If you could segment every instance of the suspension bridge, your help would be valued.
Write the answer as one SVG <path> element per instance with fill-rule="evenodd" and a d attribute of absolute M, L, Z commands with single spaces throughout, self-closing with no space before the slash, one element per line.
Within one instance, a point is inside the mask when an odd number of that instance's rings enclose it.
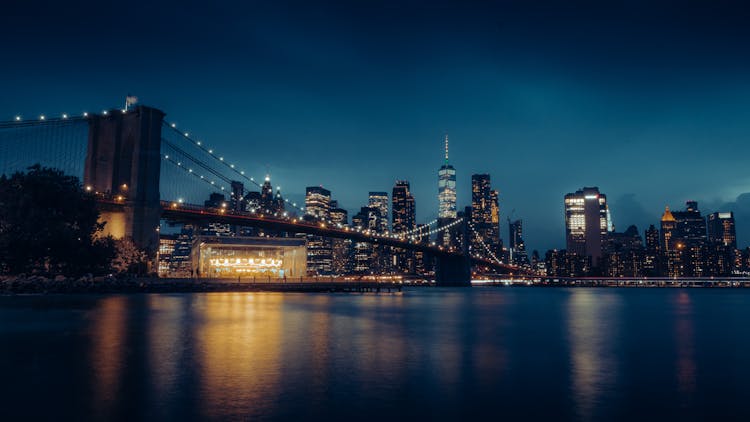
<path fill-rule="evenodd" d="M 57 168 L 82 179 L 84 188 L 96 195 L 106 232 L 116 237 L 131 237 L 138 246 L 152 253 L 158 249 L 160 221 L 200 224 L 217 223 L 289 233 L 301 233 L 368 243 L 404 250 L 419 251 L 435 258 L 435 281 L 440 285 L 469 285 L 472 266 L 484 268 L 498 274 L 523 273 L 522 269 L 504 263 L 487 247 L 468 221 L 459 219 L 440 227 L 437 219 L 423 226 L 400 233 L 381 233 L 361 227 L 346 226 L 323 219 L 300 218 L 305 214 L 304 207 L 276 193 L 275 198 L 280 204 L 274 210 L 264 209 L 245 195 L 245 184 L 263 188 L 263 183 L 248 175 L 242 166 L 208 145 L 203 139 L 181 131 L 176 124 L 165 121 L 165 112 L 155 108 L 140 105 L 130 109 L 113 109 L 97 113 L 83 113 L 79 115 L 43 116 L 27 119 L 17 116 L 11 121 L 0 122 L 0 173 L 5 174 L 23 170 L 34 164 Z M 463 247 L 446 248 L 424 240 L 447 229 L 462 233 Z M 217 193 L 231 198 L 217 206 L 200 206 L 204 200 Z M 469 254 L 468 239 L 476 235 L 484 250 Z"/>

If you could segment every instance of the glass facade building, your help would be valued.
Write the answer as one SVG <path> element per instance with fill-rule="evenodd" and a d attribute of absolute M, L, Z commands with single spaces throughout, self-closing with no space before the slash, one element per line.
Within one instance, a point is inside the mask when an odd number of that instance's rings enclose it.
<path fill-rule="evenodd" d="M 611 225 L 610 221 L 606 195 L 600 193 L 598 187 L 585 187 L 573 193 L 569 193 L 564 197 L 566 233 L 566 244 L 567 252 L 586 257 L 591 257 L 591 262 L 594 267 L 598 266 L 602 255 L 603 242 Z"/>
<path fill-rule="evenodd" d="M 438 214 L 439 218 L 453 219 L 457 217 L 456 196 L 456 171 L 453 166 L 449 164 L 448 145 L 448 135 L 446 134 L 444 139 L 445 147 L 445 161 L 438 171 L 438 194 L 439 210 Z"/>
<path fill-rule="evenodd" d="M 222 238 L 197 236 L 194 241 L 192 251 L 192 276 L 200 278 L 230 278 L 247 277 L 270 278 L 299 277 L 307 275 L 305 239 L 283 238 L 227 237 Z"/>

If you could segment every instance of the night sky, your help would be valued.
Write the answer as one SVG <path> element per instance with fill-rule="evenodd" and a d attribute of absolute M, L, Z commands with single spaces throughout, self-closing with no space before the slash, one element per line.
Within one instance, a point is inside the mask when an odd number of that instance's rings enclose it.
<path fill-rule="evenodd" d="M 366 204 L 368 191 L 390 191 L 396 178 L 410 180 L 416 200 L 418 222 L 429 220 L 437 215 L 437 171 L 442 162 L 442 135 L 447 131 L 451 141 L 451 160 L 458 173 L 459 206 L 469 205 L 471 173 L 491 173 L 493 186 L 500 191 L 501 235 L 507 243 L 507 216 L 524 219 L 528 249 L 564 247 L 563 195 L 585 186 L 597 186 L 608 196 L 614 223 L 620 231 L 635 223 L 641 232 L 649 223 L 657 224 L 665 204 L 680 210 L 688 199 L 698 200 L 702 212 L 735 211 L 740 246 L 750 244 L 750 173 L 747 166 L 750 143 L 750 11 L 739 2 L 565 1 L 469 2 L 356 1 L 336 2 L 137 2 L 148 7 L 134 10 L 128 2 L 3 2 L 0 11 L 2 41 L 0 121 L 22 116 L 54 115 L 121 107 L 127 92 L 138 96 L 142 103 L 166 110 L 168 119 L 234 157 L 259 178 L 269 168 L 273 182 L 293 198 L 301 198 L 307 185 L 323 185 L 350 211 Z"/>

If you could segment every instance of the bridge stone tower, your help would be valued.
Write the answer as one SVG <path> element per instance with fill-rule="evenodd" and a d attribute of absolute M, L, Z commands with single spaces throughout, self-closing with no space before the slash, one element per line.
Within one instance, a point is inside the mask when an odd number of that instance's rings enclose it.
<path fill-rule="evenodd" d="M 465 217 L 463 223 L 458 227 L 462 232 L 462 254 L 458 255 L 445 255 L 436 257 L 436 266 L 435 271 L 436 285 L 443 287 L 471 287 L 471 261 L 469 253 L 469 236 L 468 219 Z"/>
<path fill-rule="evenodd" d="M 159 189 L 161 153 L 160 154 L 162 124 L 165 113 L 157 109 L 144 106 L 139 106 L 126 112 L 114 110 L 102 115 L 90 115 L 88 145 L 84 174 L 84 185 L 86 189 L 104 194 L 122 202 L 123 206 L 104 207 L 101 212 L 101 218 L 106 221 L 105 234 L 109 234 L 116 238 L 131 237 L 137 246 L 146 250 L 153 256 L 158 248 L 158 230 L 160 215 L 160 194 Z"/>

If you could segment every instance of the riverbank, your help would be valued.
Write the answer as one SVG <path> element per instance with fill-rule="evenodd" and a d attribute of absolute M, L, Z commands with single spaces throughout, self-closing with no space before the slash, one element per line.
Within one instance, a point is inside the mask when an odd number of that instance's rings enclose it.
<path fill-rule="evenodd" d="M 67 278 L 61 275 L 51 279 L 41 276 L 0 277 L 0 295 L 26 294 L 113 293 L 179 293 L 202 292 L 257 292 L 261 291 L 282 292 L 343 292 L 358 293 L 371 292 L 380 293 L 401 292 L 402 284 L 398 282 L 370 281 L 332 281 L 324 279 L 276 280 L 253 280 L 173 279 L 97 277 Z"/>

